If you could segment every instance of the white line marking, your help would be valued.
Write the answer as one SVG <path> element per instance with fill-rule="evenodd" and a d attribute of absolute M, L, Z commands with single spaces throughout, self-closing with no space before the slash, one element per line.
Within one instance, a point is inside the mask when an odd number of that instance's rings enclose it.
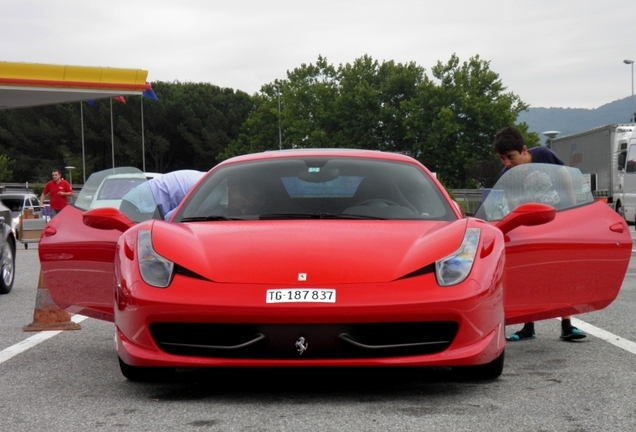
<path fill-rule="evenodd" d="M 587 333 L 618 347 L 631 353 L 636 355 L 636 343 L 599 328 L 576 318 L 571 318 L 572 324 Z"/>
<path fill-rule="evenodd" d="M 12 346 L 0 351 L 0 364 L 1 364 L 19 354 L 53 337 L 62 332 L 63 331 L 42 331 Z M 74 315 L 70 318 L 73 322 L 78 323 L 86 319 L 86 316 L 78 315 Z"/>

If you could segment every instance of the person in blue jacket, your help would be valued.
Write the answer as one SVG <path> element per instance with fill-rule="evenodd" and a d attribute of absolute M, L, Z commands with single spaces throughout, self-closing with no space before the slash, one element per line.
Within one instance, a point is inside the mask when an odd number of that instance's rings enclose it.
<path fill-rule="evenodd" d="M 166 220 L 170 218 L 173 212 L 185 197 L 191 189 L 206 173 L 194 170 L 178 170 L 164 174 L 161 176 L 150 179 L 148 183 L 156 203 L 160 209 Z"/>
<path fill-rule="evenodd" d="M 158 209 L 160 217 L 168 220 L 181 202 L 190 191 L 206 173 L 194 170 L 176 170 L 153 178 L 137 186 L 129 191 L 122 199 L 122 203 L 120 209 L 130 217 L 132 215 L 129 204 L 133 203 L 133 208 L 142 213 L 149 215 Z M 136 220 L 138 222 L 147 218 L 143 218 Z"/>

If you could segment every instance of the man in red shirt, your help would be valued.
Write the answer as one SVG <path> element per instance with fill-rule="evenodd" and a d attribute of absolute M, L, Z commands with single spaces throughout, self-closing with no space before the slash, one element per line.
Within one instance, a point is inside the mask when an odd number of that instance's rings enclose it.
<path fill-rule="evenodd" d="M 68 197 L 73 195 L 72 189 L 70 185 L 66 180 L 62 179 L 60 170 L 54 169 L 52 172 L 52 177 L 53 179 L 46 184 L 40 198 L 40 205 L 42 208 L 44 199 L 46 195 L 50 195 L 50 202 L 51 212 L 50 217 L 52 218 L 68 204 Z"/>

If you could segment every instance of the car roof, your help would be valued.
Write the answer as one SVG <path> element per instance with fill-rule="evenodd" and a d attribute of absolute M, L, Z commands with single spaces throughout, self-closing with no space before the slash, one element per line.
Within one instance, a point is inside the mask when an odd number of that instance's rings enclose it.
<path fill-rule="evenodd" d="M 237 156 L 226 160 L 215 166 L 215 169 L 220 166 L 228 164 L 274 159 L 301 157 L 342 157 L 361 158 L 391 161 L 399 161 L 421 165 L 417 160 L 403 153 L 391 152 L 387 152 L 376 150 L 353 149 L 333 148 L 309 148 L 305 149 L 293 149 L 269 151 L 249 154 Z"/>
<path fill-rule="evenodd" d="M 13 192 L 9 193 L 4 193 L 0 194 L 0 199 L 5 198 L 19 198 L 27 196 L 29 197 L 33 197 L 33 196 L 37 197 L 38 196 L 33 193 L 20 193 Z"/>
<path fill-rule="evenodd" d="M 136 178 L 134 179 L 140 178 L 142 179 L 147 177 L 142 173 L 140 172 L 138 173 L 126 173 L 112 174 L 107 176 L 104 180 L 119 179 L 127 179 Z"/>
<path fill-rule="evenodd" d="M 234 157 L 228 160 L 251 160 L 299 156 L 303 157 L 312 156 L 331 156 L 354 157 L 361 157 L 388 160 L 414 160 L 409 156 L 403 153 L 391 152 L 385 152 L 376 150 L 354 149 L 332 148 L 308 148 L 304 149 L 291 149 L 270 151 L 248 154 Z"/>

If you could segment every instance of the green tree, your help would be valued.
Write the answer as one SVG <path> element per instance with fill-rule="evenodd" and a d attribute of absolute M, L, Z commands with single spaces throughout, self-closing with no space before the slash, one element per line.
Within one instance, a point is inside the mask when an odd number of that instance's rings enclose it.
<path fill-rule="evenodd" d="M 320 56 L 315 64 L 303 65 L 286 74 L 288 79 L 262 86 L 260 94 L 253 96 L 255 107 L 244 124 L 238 139 L 231 142 L 220 158 L 278 148 L 278 88 L 280 88 L 281 106 L 280 122 L 284 148 L 301 147 L 336 147 L 359 148 L 409 153 L 436 173 L 448 188 L 473 187 L 482 181 L 471 178 L 468 170 L 476 161 L 492 160 L 492 141 L 497 130 L 514 122 L 520 112 L 528 107 L 514 93 L 507 93 L 497 74 L 490 70 L 489 63 L 476 56 L 463 63 L 454 54 L 447 63 L 438 62 L 431 70 L 433 78 L 427 77 L 425 69 L 413 63 L 378 62 L 366 55 L 349 64 L 333 66 Z M 535 137 L 527 133 L 527 126 L 520 125 L 532 146 Z"/>
<path fill-rule="evenodd" d="M 420 84 L 425 81 L 424 70 L 413 63 L 397 64 L 391 61 L 380 63 L 365 55 L 352 63 L 335 67 L 320 56 L 315 64 L 304 64 L 288 73 L 286 80 L 262 86 L 261 93 L 253 97 L 255 108 L 244 124 L 238 140 L 233 141 L 220 158 L 225 158 L 241 154 L 278 148 L 278 91 L 280 87 L 281 107 L 280 121 L 284 148 L 348 147 L 395 151 L 406 151 L 411 147 L 405 139 L 406 133 L 403 123 L 403 102 L 414 96 Z"/>
<path fill-rule="evenodd" d="M 447 63 L 438 62 L 431 70 L 437 84 L 421 92 L 420 97 L 409 101 L 410 114 L 406 120 L 409 125 L 409 132 L 417 143 L 414 149 L 414 156 L 438 174 L 439 179 L 449 188 L 475 187 L 476 183 L 470 175 L 470 167 L 477 161 L 492 161 L 492 142 L 497 131 L 505 126 L 512 125 L 520 112 L 528 108 L 514 93 L 506 93 L 498 74 L 490 70 L 490 63 L 476 56 L 461 64 L 457 55 L 452 55 Z"/>
<path fill-rule="evenodd" d="M 13 161 L 3 154 L 0 154 L 0 181 L 5 182 L 11 181 L 13 173 L 12 174 L 11 168 L 13 164 Z"/>
<path fill-rule="evenodd" d="M 399 152 L 410 152 L 414 143 L 409 140 L 405 119 L 408 114 L 406 110 L 406 103 L 416 97 L 419 92 L 429 84 L 425 74 L 425 70 L 414 63 L 401 64 L 390 61 L 379 63 L 365 55 L 350 65 L 340 66 L 340 74 L 341 96 L 338 101 L 337 110 L 342 139 L 339 146 L 347 146 L 347 143 L 354 142 L 354 147 Z"/>

